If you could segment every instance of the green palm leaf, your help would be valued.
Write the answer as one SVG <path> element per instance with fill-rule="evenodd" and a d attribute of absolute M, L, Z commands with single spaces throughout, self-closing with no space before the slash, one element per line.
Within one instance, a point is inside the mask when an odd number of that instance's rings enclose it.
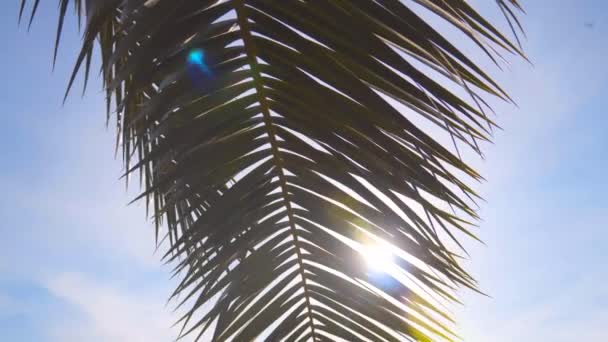
<path fill-rule="evenodd" d="M 422 121 L 430 122 L 458 143 L 480 153 L 477 141 L 486 140 L 494 124 L 486 115 L 482 93 L 509 100 L 503 89 L 412 9 L 424 8 L 462 32 L 493 60 L 499 51 L 521 55 L 520 49 L 462 0 L 422 0 L 402 2 L 397 0 L 158 0 L 74 0 L 75 10 L 86 17 L 84 41 L 69 88 L 79 70 L 89 73 L 95 42 L 99 45 L 108 113 L 115 112 L 127 175 L 139 170 L 145 189 L 140 198 L 153 205 L 158 238 L 168 239 L 167 261 L 174 263 L 181 280 L 174 294 L 189 309 L 181 321 L 184 334 L 212 331 L 216 340 L 248 341 L 260 336 L 272 341 L 379 340 L 453 340 L 452 321 L 441 304 L 455 300 L 453 291 L 460 287 L 477 289 L 473 278 L 459 265 L 458 232 L 472 236 L 469 222 L 477 218 L 472 202 L 478 196 L 466 183 L 481 176 L 445 146 L 419 128 Z M 395 254 L 386 273 L 374 273 L 365 265 L 362 250 L 375 243 Z M 496 0 L 514 31 L 521 28 L 513 10 L 521 9 L 516 0 Z M 469 93 L 468 101 L 436 81 L 430 69 Z M 69 1 L 60 0 L 59 40 Z M 33 18 L 39 1 L 33 1 Z"/>

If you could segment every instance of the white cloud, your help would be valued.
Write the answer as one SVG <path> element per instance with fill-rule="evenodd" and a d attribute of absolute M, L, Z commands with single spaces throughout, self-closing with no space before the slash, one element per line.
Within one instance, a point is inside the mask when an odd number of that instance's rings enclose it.
<path fill-rule="evenodd" d="M 460 316 L 466 319 L 462 323 L 463 335 L 467 337 L 466 341 L 475 342 L 493 341 L 498 342 L 523 341 L 541 341 L 564 342 L 582 341 L 599 342 L 605 340 L 608 315 L 608 306 L 601 307 L 601 303 L 608 304 L 608 291 L 600 285 L 606 282 L 598 279 L 597 275 L 589 275 L 588 277 L 572 282 L 572 285 L 564 287 L 559 295 L 552 296 L 536 303 L 526 302 L 523 308 L 510 312 L 496 312 L 493 308 L 498 300 L 487 298 L 482 305 L 477 305 L 472 309 L 464 309 Z M 478 311 L 486 309 L 485 315 L 476 314 L 470 315 L 473 311 Z"/>
<path fill-rule="evenodd" d="M 2 264 L 9 261 L 0 259 L 0 269 L 6 269 L 16 273 L 23 273 L 23 265 L 57 264 L 51 256 L 66 256 L 84 251 L 100 259 L 128 260 L 132 264 L 149 269 L 158 268 L 160 255 L 154 255 L 154 228 L 151 220 L 146 220 L 143 203 L 127 204 L 136 194 L 140 187 L 133 183 L 128 194 L 125 190 L 124 181 L 119 180 L 121 161 L 113 158 L 114 131 L 104 129 L 102 114 L 86 118 L 80 109 L 71 108 L 64 113 L 53 113 L 57 122 L 52 124 L 43 120 L 31 123 L 30 142 L 35 153 L 31 168 L 41 175 L 34 177 L 28 176 L 27 171 L 9 176 L 0 176 L 0 187 L 11 196 L 0 199 L 0 206 L 11 209 L 4 212 L 5 220 L 16 226 L 12 238 L 14 243 L 4 253 L 11 255 L 10 249 L 22 245 L 30 245 L 41 252 L 23 256 L 21 268 Z M 101 108 L 101 101 L 87 101 L 79 107 Z"/>
<path fill-rule="evenodd" d="M 32 178 L 22 173 L 0 177 L 0 186 L 12 197 L 0 199 L 1 212 L 14 227 L 11 231 L 10 242 L 2 247 L 0 262 L 0 279 L 7 278 L 47 289 L 48 293 L 23 294 L 34 301 L 47 295 L 59 300 L 48 304 L 53 313 L 48 322 L 38 322 L 35 312 L 43 307 L 39 303 L 31 304 L 27 312 L 23 312 L 24 304 L 0 293 L 0 318 L 21 313 L 37 327 L 48 332 L 50 340 L 59 342 L 86 341 L 96 342 L 151 341 L 171 341 L 177 337 L 178 330 L 170 327 L 180 316 L 172 313 L 174 303 L 164 306 L 174 284 L 168 281 L 169 268 L 162 268 L 159 260 L 163 250 L 155 254 L 153 222 L 147 221 L 142 203 L 126 205 L 136 194 L 138 187 L 135 181 L 126 194 L 123 181 L 118 179 L 121 167 L 120 160 L 113 160 L 114 133 L 105 129 L 99 115 L 88 118 L 72 109 L 62 113 L 55 113 L 54 124 L 36 122 L 31 125 L 31 143 L 37 154 L 32 166 L 42 172 L 39 178 Z M 100 108 L 99 104 L 87 103 L 85 107 Z M 28 246 L 32 253 L 23 253 L 23 246 Z M 53 155 L 53 159 L 45 160 L 46 155 Z M 15 263 L 15 255 L 19 255 L 19 262 Z"/>
<path fill-rule="evenodd" d="M 89 341 L 94 342 L 110 341 L 117 342 L 164 342 L 174 340 L 177 335 L 177 330 L 169 328 L 178 316 L 170 314 L 168 308 L 163 308 L 162 304 L 165 294 L 154 291 L 141 290 L 144 284 L 139 284 L 138 290 L 129 290 L 95 280 L 79 273 L 64 273 L 50 279 L 46 285 L 53 295 L 63 300 L 79 312 L 74 320 L 67 317 L 54 317 L 50 333 L 53 340 L 65 342 Z"/>

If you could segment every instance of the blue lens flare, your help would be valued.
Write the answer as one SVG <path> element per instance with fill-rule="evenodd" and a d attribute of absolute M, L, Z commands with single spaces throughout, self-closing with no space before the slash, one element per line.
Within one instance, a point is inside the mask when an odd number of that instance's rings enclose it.
<path fill-rule="evenodd" d="M 188 53 L 187 60 L 190 68 L 199 70 L 200 71 L 207 75 L 212 74 L 205 60 L 205 52 L 201 49 L 194 49 Z"/>
<path fill-rule="evenodd" d="M 197 49 L 193 50 L 189 53 L 188 58 L 189 63 L 194 64 L 200 65 L 204 63 L 204 52 L 200 49 Z"/>
<path fill-rule="evenodd" d="M 379 271 L 372 271 L 368 273 L 368 279 L 370 283 L 379 288 L 390 293 L 394 291 L 399 289 L 402 285 L 399 281 L 390 275 L 386 273 Z"/>

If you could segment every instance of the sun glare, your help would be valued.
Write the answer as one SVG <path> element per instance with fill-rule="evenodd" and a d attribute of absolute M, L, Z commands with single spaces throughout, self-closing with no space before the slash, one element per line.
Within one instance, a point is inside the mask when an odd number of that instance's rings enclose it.
<path fill-rule="evenodd" d="M 374 245 L 365 246 L 362 252 L 362 254 L 369 268 L 377 272 L 388 272 L 391 268 L 393 264 L 393 255 L 390 250 L 390 246 L 387 246 L 379 244 L 372 244 Z"/>

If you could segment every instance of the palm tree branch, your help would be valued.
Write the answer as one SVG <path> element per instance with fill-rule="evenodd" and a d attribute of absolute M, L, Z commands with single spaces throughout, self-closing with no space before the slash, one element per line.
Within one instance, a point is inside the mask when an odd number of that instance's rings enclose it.
<path fill-rule="evenodd" d="M 483 93 L 510 101 L 505 91 L 486 73 L 414 11 L 413 6 L 425 8 L 464 34 L 498 65 L 502 57 L 498 51 L 522 55 L 519 48 L 463 0 L 417 0 L 407 4 L 397 0 L 274 1 L 270 0 L 87 0 L 73 0 L 76 11 L 86 10 L 85 39 L 67 90 L 72 87 L 79 69 L 84 69 L 86 86 L 96 40 L 99 46 L 108 117 L 115 109 L 118 129 L 117 146 L 122 146 L 126 180 L 137 170 L 144 189 L 139 197 L 152 205 L 158 241 L 162 230 L 168 245 L 164 260 L 175 264 L 174 275 L 182 277 L 172 296 L 188 309 L 180 321 L 183 334 L 214 329 L 214 340 L 250 340 L 263 333 L 273 339 L 326 341 L 339 337 L 349 340 L 454 339 L 453 322 L 443 303 L 457 300 L 453 292 L 461 287 L 477 290 L 476 281 L 461 267 L 457 251 L 463 234 L 477 239 L 470 228 L 478 217 L 473 205 L 479 197 L 465 179 L 482 180 L 480 175 L 462 160 L 458 143 L 481 155 L 479 141 L 488 141 L 496 122 L 487 116 Z M 363 246 L 383 240 L 394 250 L 393 273 L 379 281 L 369 274 L 361 255 Z M 495 0 L 513 31 L 521 26 L 512 9 L 522 10 L 517 0 Z M 421 127 L 420 118 L 448 134 L 455 147 L 455 153 Z M 59 43 L 69 0 L 61 0 L 55 48 Z M 470 102 L 453 92 L 444 80 L 462 88 Z M 34 1 L 32 19 L 39 3 Z M 20 18 L 26 10 L 22 1 Z"/>

